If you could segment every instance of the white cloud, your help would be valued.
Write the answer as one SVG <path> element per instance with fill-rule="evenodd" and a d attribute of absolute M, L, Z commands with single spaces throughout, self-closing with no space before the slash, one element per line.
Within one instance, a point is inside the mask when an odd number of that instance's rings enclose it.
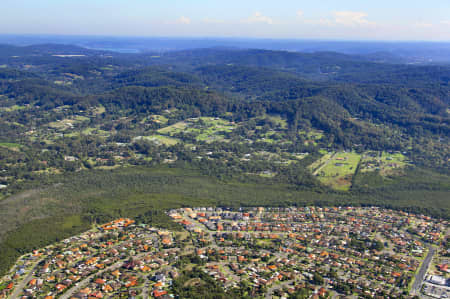
<path fill-rule="evenodd" d="M 253 15 L 242 21 L 245 23 L 250 23 L 248 24 L 257 23 L 264 23 L 272 25 L 274 23 L 272 19 L 269 17 L 265 16 L 261 13 L 259 12 L 255 12 L 254 15 Z"/>
<path fill-rule="evenodd" d="M 320 19 L 307 19 L 303 20 L 303 23 L 311 25 L 331 26 L 332 24 L 333 26 L 333 21 L 329 19 L 323 18 Z"/>
<path fill-rule="evenodd" d="M 178 24 L 184 24 L 186 25 L 191 24 L 191 19 L 187 17 L 183 16 L 182 16 L 175 22 Z"/>
<path fill-rule="evenodd" d="M 297 14 L 298 17 L 303 17 L 304 13 L 303 10 L 298 10 L 296 14 Z"/>
<path fill-rule="evenodd" d="M 440 22 L 441 24 L 446 25 L 450 25 L 450 20 L 444 20 Z"/>
<path fill-rule="evenodd" d="M 327 18 L 313 19 L 304 19 L 303 23 L 311 25 L 328 26 L 344 26 L 348 27 L 367 26 L 372 26 L 377 24 L 368 20 L 368 14 L 364 12 L 348 11 L 336 11 L 331 13 L 331 16 Z"/>
<path fill-rule="evenodd" d="M 429 28 L 433 27 L 433 24 L 432 23 L 422 22 L 417 22 L 413 24 L 414 27 L 419 28 Z"/>
<path fill-rule="evenodd" d="M 364 12 L 348 11 L 335 11 L 337 12 L 333 12 L 334 20 L 335 23 L 339 25 L 349 26 L 364 25 L 373 25 L 374 23 L 367 20 L 368 14 Z"/>

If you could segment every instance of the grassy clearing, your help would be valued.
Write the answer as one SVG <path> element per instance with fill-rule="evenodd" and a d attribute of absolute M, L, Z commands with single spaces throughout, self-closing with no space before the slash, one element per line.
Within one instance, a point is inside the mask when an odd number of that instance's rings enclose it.
<path fill-rule="evenodd" d="M 143 139 L 151 141 L 159 145 L 163 145 L 170 146 L 177 144 L 179 141 L 179 139 L 174 138 L 161 135 L 156 135 L 155 133 L 155 135 L 140 137 Z"/>
<path fill-rule="evenodd" d="M 152 121 L 156 123 L 162 124 L 164 125 L 168 123 L 168 119 L 164 116 L 160 115 L 152 115 L 148 118 Z"/>
<path fill-rule="evenodd" d="M 89 119 L 89 118 L 84 116 L 78 115 L 74 117 L 74 120 L 81 122 L 88 121 Z"/>
<path fill-rule="evenodd" d="M 95 135 L 103 137 L 107 137 L 110 136 L 111 133 L 108 131 L 101 130 L 95 127 L 90 127 L 81 131 L 82 134 L 87 135 Z"/>
<path fill-rule="evenodd" d="M 104 165 L 96 167 L 96 169 L 105 170 L 111 170 L 116 169 L 122 166 L 119 165 L 107 166 L 108 165 Z"/>
<path fill-rule="evenodd" d="M 324 155 L 309 166 L 310 169 L 315 173 L 316 170 L 320 169 L 320 167 L 332 157 L 334 153 L 325 151 L 322 151 L 321 149 L 320 153 Z"/>
<path fill-rule="evenodd" d="M 297 160 L 302 160 L 310 154 L 306 153 L 301 153 L 299 154 L 293 154 L 292 156 Z"/>
<path fill-rule="evenodd" d="M 186 122 L 182 121 L 183 122 L 179 122 L 172 125 L 158 130 L 157 132 L 160 134 L 169 135 L 171 136 L 178 133 L 182 132 L 186 128 L 188 124 Z"/>
<path fill-rule="evenodd" d="M 104 106 L 99 106 L 97 107 L 93 110 L 93 113 L 96 115 L 102 114 L 106 112 L 106 110 Z"/>
<path fill-rule="evenodd" d="M 337 190 L 348 190 L 351 186 L 352 178 L 357 168 L 359 162 L 361 158 L 361 155 L 354 152 L 340 152 L 332 156 L 316 173 L 316 174 L 321 182 Z"/>
<path fill-rule="evenodd" d="M 12 105 L 14 106 L 6 107 L 0 107 L 0 111 L 10 112 L 22 110 L 27 109 L 27 107 L 26 106 Z"/>
<path fill-rule="evenodd" d="M 73 127 L 75 121 L 71 119 L 65 119 L 60 121 L 50 122 L 48 125 L 49 127 L 54 129 L 65 130 Z"/>
<path fill-rule="evenodd" d="M 89 120 L 89 118 L 84 116 L 78 115 L 76 115 L 76 116 L 72 118 L 68 118 L 61 120 L 53 122 L 48 123 L 48 126 L 53 129 L 62 130 L 72 129 L 75 125 Z"/>
<path fill-rule="evenodd" d="M 390 153 L 386 152 L 379 152 L 369 151 L 364 154 L 361 165 L 361 172 L 365 173 L 366 172 L 378 171 L 381 176 L 385 176 L 393 174 L 397 170 L 401 169 L 408 165 L 407 159 L 402 153 L 398 152 L 394 152 Z"/>
<path fill-rule="evenodd" d="M 268 178 L 272 178 L 276 176 L 277 174 L 278 173 L 267 171 L 263 171 L 265 172 L 260 172 L 259 175 L 261 177 Z"/>
<path fill-rule="evenodd" d="M 55 80 L 53 83 L 57 85 L 72 85 L 72 83 L 73 82 L 69 81 Z"/>
<path fill-rule="evenodd" d="M 90 127 L 85 129 L 81 132 L 86 135 L 90 135 L 93 134 L 96 129 L 97 128 L 94 128 Z"/>
<path fill-rule="evenodd" d="M 152 122 L 157 123 L 163 125 L 167 125 L 168 121 L 168 118 L 162 115 L 154 114 L 147 117 L 145 117 L 139 122 L 142 124 L 144 124 L 148 122 Z"/>
<path fill-rule="evenodd" d="M 231 132 L 235 127 L 235 125 L 225 120 L 219 118 L 207 117 L 201 117 L 199 118 L 189 119 L 185 121 L 179 122 L 170 126 L 161 129 L 156 132 L 163 135 L 173 136 L 180 133 L 194 135 L 197 141 L 213 142 L 211 141 L 225 141 L 224 134 Z"/>
<path fill-rule="evenodd" d="M 0 143 L 0 147 L 9 148 L 7 149 L 16 150 L 20 150 L 21 146 L 22 147 L 20 144 L 14 143 Z"/>
<path fill-rule="evenodd" d="M 61 172 L 62 171 L 56 168 L 50 167 L 51 168 L 42 169 L 44 170 L 33 171 L 34 173 L 45 174 L 60 174 Z"/>
<path fill-rule="evenodd" d="M 262 247 L 271 246 L 274 244 L 273 241 L 274 240 L 268 239 L 258 239 L 260 240 L 256 240 L 256 244 L 259 246 L 264 246 Z"/>

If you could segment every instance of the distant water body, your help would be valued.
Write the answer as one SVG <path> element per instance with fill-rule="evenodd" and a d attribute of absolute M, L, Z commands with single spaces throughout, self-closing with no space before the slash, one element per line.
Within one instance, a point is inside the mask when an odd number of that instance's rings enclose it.
<path fill-rule="evenodd" d="M 129 54 L 144 52 L 162 52 L 203 48 L 258 49 L 309 52 L 319 52 L 328 51 L 354 55 L 394 55 L 409 60 L 450 62 L 450 43 L 440 42 L 410 42 L 360 41 L 313 40 L 237 38 L 193 38 L 159 37 L 119 37 L 83 36 L 26 35 L 0 35 L 0 44 L 11 44 L 21 46 L 40 44 L 69 44 L 97 50 L 104 50 Z"/>
<path fill-rule="evenodd" d="M 133 54 L 140 53 L 141 51 L 140 49 L 126 48 L 113 48 L 95 47 L 91 47 L 85 46 L 85 48 L 93 50 L 106 51 L 121 53 L 126 54 Z"/>

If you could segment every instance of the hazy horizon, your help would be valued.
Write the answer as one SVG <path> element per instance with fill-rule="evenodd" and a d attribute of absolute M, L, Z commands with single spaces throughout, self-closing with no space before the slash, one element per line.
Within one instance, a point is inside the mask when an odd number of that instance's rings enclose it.
<path fill-rule="evenodd" d="M 266 0 L 228 1 L 224 2 L 200 0 L 185 1 L 179 0 L 161 1 L 125 0 L 66 1 L 44 0 L 37 2 L 29 0 L 4 0 L 0 14 L 0 34 L 75 35 L 92 36 L 199 38 L 250 38 L 358 41 L 450 41 L 450 6 L 446 0 L 436 0 L 416 3 L 404 0 L 391 1 L 380 0 L 375 3 L 355 0 L 343 0 L 338 2 L 331 0 L 324 0 L 319 3 L 312 3 L 305 1 L 284 0 L 281 4 Z"/>

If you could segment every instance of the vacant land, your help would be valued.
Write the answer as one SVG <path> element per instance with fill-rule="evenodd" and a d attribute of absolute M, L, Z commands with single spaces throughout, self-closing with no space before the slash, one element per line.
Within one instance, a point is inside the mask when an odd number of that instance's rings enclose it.
<path fill-rule="evenodd" d="M 354 152 L 339 152 L 331 157 L 326 161 L 324 163 L 316 173 L 320 181 L 336 190 L 348 190 L 351 186 L 352 178 L 357 168 L 359 162 L 361 158 L 361 155 Z"/>
<path fill-rule="evenodd" d="M 83 116 L 77 115 L 78 116 L 74 116 L 74 118 L 69 118 L 53 122 L 51 122 L 47 125 L 51 128 L 61 130 L 66 130 L 74 127 L 75 125 L 85 121 L 87 121 L 90 119 L 88 118 Z"/>
<path fill-rule="evenodd" d="M 172 125 L 158 130 L 158 133 L 172 136 L 173 135 L 182 132 L 187 126 L 187 122 L 181 121 L 183 122 L 179 122 Z"/>
<path fill-rule="evenodd" d="M 220 140 L 224 142 L 225 138 L 224 134 L 231 132 L 236 126 L 226 120 L 218 118 L 210 117 L 201 117 L 199 118 L 192 118 L 185 121 L 179 122 L 170 126 L 160 129 L 157 132 L 162 135 L 173 136 L 177 134 L 182 134 L 188 136 L 193 136 L 197 141 L 201 141 L 210 142 Z"/>
<path fill-rule="evenodd" d="M 19 150 L 21 147 L 21 145 L 16 143 L 0 143 L 0 147 L 9 148 L 7 149 L 15 150 Z"/>
<path fill-rule="evenodd" d="M 168 146 L 174 145 L 178 143 L 179 141 L 178 139 L 161 135 L 158 135 L 156 134 L 154 135 L 142 137 L 142 139 L 148 140 L 153 142 L 159 145 L 160 144 L 162 144 Z"/>
<path fill-rule="evenodd" d="M 0 107 L 0 111 L 11 112 L 25 109 L 28 107 L 19 105 L 12 105 L 14 106 L 6 107 Z"/>
<path fill-rule="evenodd" d="M 375 152 L 371 151 L 364 153 L 361 162 L 361 172 L 365 172 L 378 171 L 381 176 L 385 176 L 393 174 L 397 170 L 402 169 L 409 164 L 406 158 L 402 153 L 398 152 L 390 152 L 392 153 L 384 152 Z"/>

